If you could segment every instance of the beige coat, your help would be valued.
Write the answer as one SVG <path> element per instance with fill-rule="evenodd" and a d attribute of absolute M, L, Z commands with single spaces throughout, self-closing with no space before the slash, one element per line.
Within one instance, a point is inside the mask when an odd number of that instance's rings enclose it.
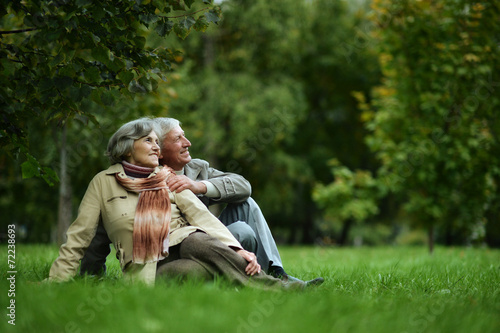
<path fill-rule="evenodd" d="M 115 178 L 116 172 L 121 177 L 127 177 L 121 164 L 115 164 L 106 170 L 99 173 L 92 179 L 79 207 L 78 216 L 67 231 L 67 242 L 61 246 L 58 257 L 52 265 L 49 275 L 49 280 L 64 281 L 69 279 L 76 275 L 80 261 L 94 236 L 98 225 L 101 220 L 116 250 L 118 259 L 125 276 L 137 280 L 141 280 L 147 283 L 154 282 L 156 270 L 156 263 L 141 265 L 132 262 L 133 242 L 133 226 L 136 206 L 138 201 L 138 193 L 129 192 L 118 183 Z M 183 241 L 188 235 L 197 230 L 201 230 L 212 236 L 217 238 L 225 244 L 234 248 L 242 248 L 240 244 L 222 223 L 210 213 L 203 203 L 189 190 L 178 193 L 169 192 L 171 204 L 170 246 L 176 245 Z M 150 176 L 154 175 L 159 171 L 158 167 Z"/>

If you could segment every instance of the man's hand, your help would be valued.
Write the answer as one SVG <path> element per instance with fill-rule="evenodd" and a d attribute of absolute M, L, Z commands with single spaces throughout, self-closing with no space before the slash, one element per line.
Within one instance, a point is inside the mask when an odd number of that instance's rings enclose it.
<path fill-rule="evenodd" d="M 206 185 L 202 182 L 193 181 L 184 175 L 175 175 L 169 177 L 167 181 L 167 185 L 172 192 L 176 192 L 178 193 L 183 191 L 187 189 L 191 190 L 195 194 L 204 194 L 208 191 Z"/>
<path fill-rule="evenodd" d="M 249 275 L 253 276 L 255 274 L 260 273 L 262 267 L 258 264 L 256 256 L 254 253 L 241 249 L 236 251 L 239 255 L 243 257 L 245 260 L 249 262 L 245 270 L 246 274 Z"/>

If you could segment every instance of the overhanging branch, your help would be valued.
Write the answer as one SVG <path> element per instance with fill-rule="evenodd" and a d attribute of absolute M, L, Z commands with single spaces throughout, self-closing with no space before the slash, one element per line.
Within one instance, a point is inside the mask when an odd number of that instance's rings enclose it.
<path fill-rule="evenodd" d="M 33 31 L 38 29 L 36 28 L 30 28 L 28 29 L 11 30 L 9 31 L 0 31 L 0 35 L 9 34 L 20 33 Z"/>

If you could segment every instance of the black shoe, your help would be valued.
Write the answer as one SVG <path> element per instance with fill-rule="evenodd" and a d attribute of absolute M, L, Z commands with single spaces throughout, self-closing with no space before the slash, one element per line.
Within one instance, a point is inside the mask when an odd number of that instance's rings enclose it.
<path fill-rule="evenodd" d="M 270 268 L 269 266 L 268 274 L 276 278 L 283 279 L 288 277 L 287 273 L 286 273 L 282 267 L 278 266 L 271 266 Z"/>

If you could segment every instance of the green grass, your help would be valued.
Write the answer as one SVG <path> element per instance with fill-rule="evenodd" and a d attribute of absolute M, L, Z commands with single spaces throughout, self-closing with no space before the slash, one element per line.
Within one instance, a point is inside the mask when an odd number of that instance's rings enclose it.
<path fill-rule="evenodd" d="M 308 279 L 322 275 L 327 281 L 321 286 L 300 292 L 272 292 L 232 286 L 222 279 L 213 283 L 185 282 L 160 282 L 153 288 L 140 285 L 127 285 L 122 282 L 116 260 L 108 257 L 109 274 L 105 279 L 82 278 L 65 284 L 39 284 L 46 277 L 51 264 L 58 254 L 55 246 L 16 245 L 16 327 L 8 324 L 7 310 L 8 300 L 7 249 L 5 245 L 0 246 L 0 265 L 2 277 L 0 284 L 1 306 L 4 313 L 0 325 L 0 332 L 273 332 L 468 332 L 500 332 L 500 250 L 457 248 L 437 248 L 432 256 L 423 248 L 346 248 L 280 247 L 286 270 L 299 278 Z"/>

